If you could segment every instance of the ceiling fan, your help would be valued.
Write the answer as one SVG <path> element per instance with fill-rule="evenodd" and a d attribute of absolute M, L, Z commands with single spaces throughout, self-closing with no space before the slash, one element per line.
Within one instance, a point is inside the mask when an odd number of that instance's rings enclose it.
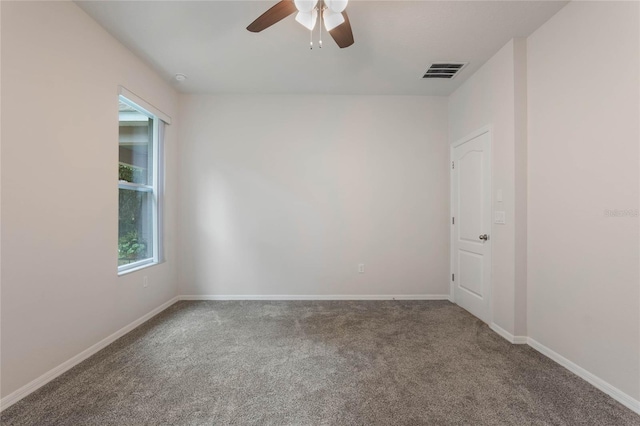
<path fill-rule="evenodd" d="M 345 10 L 348 0 L 281 0 L 251 23 L 247 28 L 250 32 L 260 32 L 292 14 L 297 12 L 295 20 L 311 31 L 314 29 L 318 20 L 321 22 L 320 27 L 321 33 L 323 23 L 325 28 L 340 48 L 345 48 L 353 44 L 354 40 L 349 19 Z M 320 37 L 319 44 L 322 48 L 322 41 Z M 313 47 L 313 41 L 310 46 Z"/>

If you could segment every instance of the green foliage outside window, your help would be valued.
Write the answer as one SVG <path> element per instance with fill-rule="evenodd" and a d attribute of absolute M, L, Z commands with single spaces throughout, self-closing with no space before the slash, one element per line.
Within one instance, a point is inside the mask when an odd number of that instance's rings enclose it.
<path fill-rule="evenodd" d="M 137 219 L 141 210 L 144 199 L 141 192 L 136 191 L 120 189 L 119 192 L 119 227 L 118 254 L 119 264 L 125 264 L 146 258 L 148 245 L 146 241 L 140 237 L 141 230 L 139 229 L 141 224 Z M 119 164 L 119 180 L 129 182 L 141 182 L 145 170 L 127 165 L 123 164 Z"/>
<path fill-rule="evenodd" d="M 143 169 L 124 164 L 119 164 L 119 181 L 125 181 L 131 183 L 144 181 L 143 180 L 145 170 Z"/>
<path fill-rule="evenodd" d="M 137 260 L 146 256 L 147 249 L 147 245 L 145 241 L 138 238 L 137 232 L 132 231 L 119 238 L 118 245 L 119 259 L 126 260 Z"/>

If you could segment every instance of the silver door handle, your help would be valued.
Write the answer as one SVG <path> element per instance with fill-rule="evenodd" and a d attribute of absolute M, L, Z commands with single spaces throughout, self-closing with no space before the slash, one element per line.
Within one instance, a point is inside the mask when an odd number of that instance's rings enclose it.
<path fill-rule="evenodd" d="M 480 240 L 487 241 L 489 238 L 490 237 L 486 234 L 482 234 L 484 235 L 480 235 L 479 238 Z"/>

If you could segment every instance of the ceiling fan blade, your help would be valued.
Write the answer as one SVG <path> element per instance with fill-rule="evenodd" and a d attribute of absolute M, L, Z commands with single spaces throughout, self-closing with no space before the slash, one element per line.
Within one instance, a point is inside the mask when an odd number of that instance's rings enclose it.
<path fill-rule="evenodd" d="M 340 48 L 345 48 L 354 44 L 354 40 L 352 31 L 349 19 L 345 10 L 342 14 L 345 20 L 342 24 L 338 26 L 329 32 L 332 37 Z"/>
<path fill-rule="evenodd" d="M 260 16 L 246 28 L 251 32 L 259 32 L 269 27 L 290 15 L 297 11 L 297 9 L 292 0 L 282 0 L 272 7 Z"/>

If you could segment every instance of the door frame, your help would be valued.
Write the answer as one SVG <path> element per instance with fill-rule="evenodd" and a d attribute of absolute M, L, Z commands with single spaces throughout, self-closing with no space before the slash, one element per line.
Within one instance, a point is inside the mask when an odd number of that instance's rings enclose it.
<path fill-rule="evenodd" d="M 488 134 L 489 144 L 489 165 L 490 169 L 489 178 L 489 187 L 491 188 L 489 200 L 491 214 L 493 216 L 493 132 L 492 125 L 490 124 L 482 127 L 460 139 L 455 141 L 450 144 L 450 155 L 449 162 L 453 165 L 455 148 L 484 134 Z M 451 279 L 454 273 L 455 245 L 455 226 L 450 219 L 449 224 L 450 230 L 450 272 L 449 276 L 450 284 L 450 291 L 449 298 L 450 302 L 457 304 L 455 296 L 455 282 Z M 493 240 L 491 240 L 489 251 L 489 275 L 488 296 L 489 302 L 487 324 L 493 324 L 493 272 L 492 268 L 493 250 Z M 450 218 L 455 218 L 454 211 L 454 190 L 453 186 L 454 178 L 454 169 L 450 167 Z M 490 234 L 490 238 L 493 238 L 493 217 L 491 216 L 489 230 Z"/>

